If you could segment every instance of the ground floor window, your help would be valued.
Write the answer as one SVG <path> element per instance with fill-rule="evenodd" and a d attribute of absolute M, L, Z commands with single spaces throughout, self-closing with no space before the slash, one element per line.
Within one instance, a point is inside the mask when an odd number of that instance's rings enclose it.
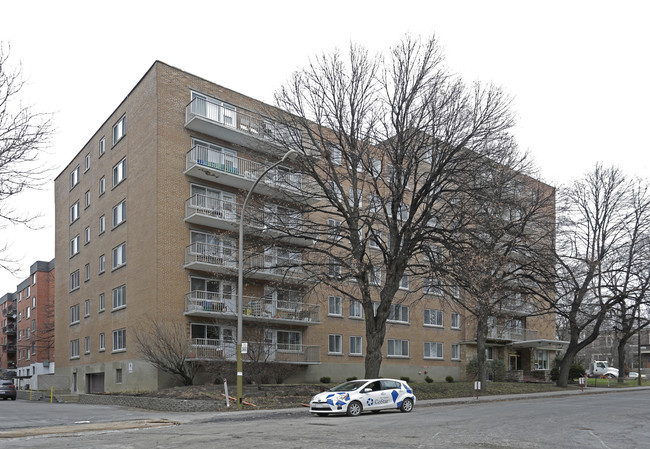
<path fill-rule="evenodd" d="M 390 357 L 409 357 L 409 341 L 407 340 L 389 339 L 387 346 L 387 355 Z"/>
<path fill-rule="evenodd" d="M 549 351 L 537 350 L 535 354 L 535 370 L 549 370 Z"/>
<path fill-rule="evenodd" d="M 340 335 L 329 335 L 328 340 L 328 353 L 331 354 L 341 354 L 342 352 L 342 336 Z"/>

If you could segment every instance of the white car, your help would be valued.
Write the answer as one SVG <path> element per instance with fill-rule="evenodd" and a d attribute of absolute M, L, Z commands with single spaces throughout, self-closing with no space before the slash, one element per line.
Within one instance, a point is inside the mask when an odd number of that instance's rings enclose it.
<path fill-rule="evenodd" d="M 392 379 L 363 379 L 345 382 L 327 391 L 314 396 L 310 402 L 310 410 L 312 414 L 324 416 L 331 414 L 346 414 L 350 416 L 358 416 L 364 411 L 370 411 L 377 412 L 388 409 L 398 409 L 403 412 L 408 413 L 413 409 L 416 399 L 412 389 L 405 381 Z"/>
<path fill-rule="evenodd" d="M 627 376 L 631 379 L 638 379 L 638 373 L 636 372 L 629 372 L 629 376 Z M 645 374 L 643 374 L 641 375 L 642 379 L 647 379 L 647 375 Z"/>

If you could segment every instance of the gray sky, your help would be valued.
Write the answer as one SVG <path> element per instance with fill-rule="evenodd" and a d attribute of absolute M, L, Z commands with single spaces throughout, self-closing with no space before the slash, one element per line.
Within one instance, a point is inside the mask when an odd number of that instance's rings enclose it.
<path fill-rule="evenodd" d="M 276 0 L 236 2 L 193 0 L 183 12 L 176 2 L 140 0 L 104 2 L 31 0 L 3 2 L 0 18 L 0 41 L 11 43 L 12 63 L 21 62 L 28 85 L 22 99 L 43 112 L 53 112 L 57 133 L 43 162 L 54 167 L 52 180 L 79 151 L 156 59 L 260 100 L 272 102 L 273 92 L 312 56 L 357 42 L 378 53 L 397 43 L 406 32 L 427 37 L 434 33 L 445 50 L 447 65 L 468 81 L 493 82 L 512 94 L 518 123 L 515 133 L 522 150 L 529 151 L 539 166 L 541 178 L 554 186 L 574 180 L 599 162 L 618 165 L 631 175 L 648 176 L 648 146 L 643 136 L 650 120 L 647 110 L 650 100 L 650 1 L 506 1 L 494 0 L 438 1 L 331 1 L 324 3 Z M 54 258 L 53 181 L 43 191 L 23 195 L 17 204 L 39 209 L 43 215 L 38 232 L 11 226 L 1 231 L 0 243 L 11 242 L 11 255 L 23 260 L 19 278 L 0 272 L 0 295 L 15 290 L 16 284 L 28 276 L 29 267 L 34 261 Z"/>

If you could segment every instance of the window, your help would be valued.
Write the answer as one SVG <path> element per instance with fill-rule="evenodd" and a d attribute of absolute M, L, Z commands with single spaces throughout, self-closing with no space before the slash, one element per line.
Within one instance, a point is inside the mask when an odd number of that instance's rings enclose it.
<path fill-rule="evenodd" d="M 32 297 L 32 308 L 36 308 L 36 297 L 34 297 L 36 296 Z"/>
<path fill-rule="evenodd" d="M 424 311 L 424 325 L 443 327 L 443 314 L 442 310 L 426 309 Z"/>
<path fill-rule="evenodd" d="M 102 215 L 99 219 L 99 234 L 102 234 L 104 231 L 105 233 L 105 221 L 106 223 L 105 215 Z"/>
<path fill-rule="evenodd" d="M 84 304 L 84 313 L 85 311 L 84 317 L 86 317 L 90 316 L 90 301 L 91 300 L 87 299 Z"/>
<path fill-rule="evenodd" d="M 122 370 L 121 368 L 117 368 L 115 371 L 115 383 L 120 384 L 122 383 L 123 378 L 122 374 Z"/>
<path fill-rule="evenodd" d="M 328 301 L 328 315 L 342 316 L 342 298 L 339 296 L 329 296 Z"/>
<path fill-rule="evenodd" d="M 328 340 L 328 354 L 342 354 L 342 336 L 340 335 L 329 335 Z"/>
<path fill-rule="evenodd" d="M 85 244 L 88 244 L 90 241 L 91 240 L 90 227 L 86 227 L 85 230 Z"/>
<path fill-rule="evenodd" d="M 380 244 L 383 240 L 382 239 L 381 234 L 375 232 L 371 230 L 368 241 L 369 248 L 380 249 Z"/>
<path fill-rule="evenodd" d="M 90 352 L 90 338 L 91 337 L 87 336 L 85 338 L 85 354 L 91 353 Z"/>
<path fill-rule="evenodd" d="M 31 314 L 31 310 L 28 305 L 28 307 L 26 307 L 25 312 L 25 318 L 28 319 L 30 318 Z"/>
<path fill-rule="evenodd" d="M 105 272 L 105 254 L 104 256 L 103 254 L 99 256 L 99 274 L 101 274 Z"/>
<path fill-rule="evenodd" d="M 105 138 L 102 138 L 99 142 L 99 157 L 100 157 L 104 154 L 105 150 Z"/>
<path fill-rule="evenodd" d="M 85 281 L 89 281 L 90 277 L 90 264 L 86 264 L 85 267 Z"/>
<path fill-rule="evenodd" d="M 116 288 L 112 290 L 113 310 L 127 306 L 126 305 L 126 285 L 121 286 Z"/>
<path fill-rule="evenodd" d="M 350 187 L 349 190 L 349 197 L 350 203 L 353 207 L 355 206 L 354 199 L 354 193 L 355 191 L 354 187 Z M 363 194 L 360 190 L 358 193 L 358 207 L 360 210 L 363 206 Z"/>
<path fill-rule="evenodd" d="M 301 230 L 303 226 L 303 220 L 301 212 L 298 210 L 269 203 L 264 204 L 264 224 L 265 228 L 278 229 L 282 231 L 289 229 L 294 231 Z M 231 204 L 234 206 L 234 196 Z M 233 212 L 233 219 L 236 215 Z"/>
<path fill-rule="evenodd" d="M 401 322 L 408 323 L 409 321 L 409 310 L 408 306 L 399 305 L 395 304 L 390 305 L 390 310 L 388 320 Z"/>
<path fill-rule="evenodd" d="M 460 327 L 460 314 L 456 312 L 452 312 L 451 315 L 451 328 L 454 329 L 459 329 Z"/>
<path fill-rule="evenodd" d="M 460 289 L 458 285 L 453 285 L 451 288 L 451 294 L 453 298 L 458 299 L 460 298 Z"/>
<path fill-rule="evenodd" d="M 70 291 L 72 291 L 78 289 L 80 285 L 79 273 L 79 269 L 70 274 Z"/>
<path fill-rule="evenodd" d="M 341 165 L 342 163 L 342 154 L 341 149 L 334 146 L 330 146 L 332 164 Z"/>
<path fill-rule="evenodd" d="M 389 339 L 387 345 L 387 355 L 390 357 L 409 357 L 409 340 Z"/>
<path fill-rule="evenodd" d="M 493 360 L 494 353 L 493 348 L 494 347 L 489 347 L 485 349 L 486 355 L 486 359 L 489 360 Z"/>
<path fill-rule="evenodd" d="M 409 289 L 409 275 L 405 273 L 401 278 L 400 280 L 399 287 L 400 289 L 407 290 Z"/>
<path fill-rule="evenodd" d="M 72 223 L 76 221 L 79 217 L 79 201 L 76 201 L 70 208 L 70 223 Z"/>
<path fill-rule="evenodd" d="M 90 205 L 91 199 L 90 195 L 90 191 L 89 190 L 85 192 L 85 208 L 88 208 Z"/>
<path fill-rule="evenodd" d="M 101 312 L 105 310 L 105 294 L 103 293 L 102 292 L 99 296 L 99 311 Z"/>
<path fill-rule="evenodd" d="M 70 257 L 71 257 L 79 253 L 79 235 L 76 235 L 70 242 Z"/>
<path fill-rule="evenodd" d="M 362 318 L 362 306 L 360 301 L 356 300 L 351 300 L 350 305 L 350 309 L 349 316 L 352 318 Z"/>
<path fill-rule="evenodd" d="M 119 120 L 113 127 L 113 145 L 114 145 L 123 138 L 126 132 L 126 114 L 119 119 Z"/>
<path fill-rule="evenodd" d="M 88 152 L 85 157 L 85 170 L 83 171 L 88 171 L 90 167 L 90 155 Z"/>
<path fill-rule="evenodd" d="M 126 158 L 123 158 L 117 165 L 113 167 L 113 187 L 117 186 L 120 183 L 126 178 Z"/>
<path fill-rule="evenodd" d="M 113 331 L 113 352 L 118 351 L 122 351 L 126 349 L 126 328 Z"/>
<path fill-rule="evenodd" d="M 440 282 L 438 279 L 429 277 L 424 280 L 424 293 L 433 295 L 438 296 L 442 296 L 443 292 L 440 286 Z"/>
<path fill-rule="evenodd" d="M 113 249 L 112 264 L 112 268 L 115 269 L 120 267 L 126 263 L 126 243 L 123 243 L 117 247 Z"/>
<path fill-rule="evenodd" d="M 443 344 L 436 342 L 424 342 L 424 358 L 430 358 L 443 359 Z"/>
<path fill-rule="evenodd" d="M 542 350 L 538 350 L 536 351 L 535 360 L 535 370 L 548 370 L 549 368 L 549 352 L 547 351 Z"/>
<path fill-rule="evenodd" d="M 277 349 L 283 351 L 301 351 L 302 342 L 302 335 L 300 332 L 288 331 L 277 331 L 276 335 L 277 343 Z"/>
<path fill-rule="evenodd" d="M 452 360 L 460 360 L 460 345 L 458 344 L 452 344 L 452 351 L 451 356 Z"/>
<path fill-rule="evenodd" d="M 351 336 L 350 339 L 350 355 L 362 355 L 362 337 L 360 336 Z"/>
<path fill-rule="evenodd" d="M 70 189 L 74 188 L 79 182 L 79 166 L 76 166 L 71 173 L 70 180 Z"/>
<path fill-rule="evenodd" d="M 382 208 L 382 201 L 381 197 L 377 195 L 369 194 L 369 207 L 371 211 L 377 213 L 381 212 Z"/>
<path fill-rule="evenodd" d="M 113 228 L 116 227 L 126 220 L 126 200 L 120 201 L 120 203 L 113 207 Z"/>
<path fill-rule="evenodd" d="M 99 336 L 99 351 L 104 351 L 105 349 L 105 335 L 104 333 L 100 333 Z"/>
<path fill-rule="evenodd" d="M 375 285 L 377 286 L 381 285 L 382 277 L 381 267 L 372 267 L 372 271 L 370 273 L 370 277 L 369 281 L 371 285 Z"/>
<path fill-rule="evenodd" d="M 100 196 L 105 193 L 106 185 L 105 177 L 103 176 L 102 176 L 99 182 L 99 196 Z"/>
<path fill-rule="evenodd" d="M 376 159 L 372 158 L 371 161 L 371 169 L 370 171 L 372 176 L 375 177 L 379 176 L 381 173 L 381 164 L 382 166 L 381 160 Z"/>
<path fill-rule="evenodd" d="M 70 358 L 79 358 L 79 341 L 77 338 L 76 340 L 72 340 L 70 343 Z"/>
<path fill-rule="evenodd" d="M 71 307 L 70 308 L 70 325 L 75 324 L 79 322 L 80 318 L 79 313 L 80 309 L 79 308 L 79 304 L 77 304 Z"/>
<path fill-rule="evenodd" d="M 328 276 L 333 277 L 340 277 L 341 275 L 341 266 L 339 262 L 334 258 L 329 257 L 328 270 Z"/>
<path fill-rule="evenodd" d="M 341 231 L 342 233 L 341 225 L 341 221 L 334 219 L 329 218 L 331 219 L 328 219 L 328 237 L 329 239 L 337 241 L 341 239 Z"/>

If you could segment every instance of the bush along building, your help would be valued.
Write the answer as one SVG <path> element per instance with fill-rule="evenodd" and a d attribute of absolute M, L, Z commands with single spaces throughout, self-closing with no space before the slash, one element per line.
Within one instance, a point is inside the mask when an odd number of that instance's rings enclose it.
<path fill-rule="evenodd" d="M 176 384 L 183 377 L 162 369 L 160 342 L 167 342 L 185 359 L 186 375 L 196 382 L 235 377 L 238 311 L 239 225 L 245 198 L 257 181 L 243 217 L 243 268 L 242 309 L 245 378 L 254 381 L 317 381 L 326 375 L 334 380 L 363 376 L 367 344 L 365 318 L 369 311 L 351 297 L 357 287 L 353 263 L 332 256 L 351 245 L 350 231 L 336 213 L 324 206 L 329 186 L 316 181 L 306 168 L 306 159 L 319 160 L 319 150 L 302 126 L 266 104 L 160 62 L 155 63 L 55 180 L 56 222 L 56 330 L 57 374 L 69 377 L 72 391 L 93 393 L 158 389 Z M 476 353 L 476 320 L 459 301 L 467 293 L 466 286 L 421 274 L 414 268 L 400 282 L 397 298 L 388 313 L 386 338 L 382 348 L 381 375 L 422 379 L 465 378 L 465 366 Z M 511 309 L 504 307 L 490 319 L 487 346 L 490 357 L 501 360 L 517 379 L 532 371 L 546 372 L 558 349 L 553 315 L 529 317 L 525 296 L 512 294 Z M 371 260 L 378 258 L 386 244 L 380 230 L 357 229 Z M 375 210 L 378 198 L 362 191 L 355 204 L 362 210 Z M 390 271 L 376 262 L 372 272 L 374 286 L 381 287 Z M 430 249 L 428 259 L 414 257 L 413 267 L 431 264 L 446 248 Z M 553 193 L 551 188 L 529 178 L 526 183 Z M 338 188 L 339 197 L 348 197 L 351 191 Z M 377 176 L 370 171 L 358 170 L 359 176 Z M 340 157 L 336 146 L 327 153 Z M 369 293 L 378 299 L 379 290 Z"/>
<path fill-rule="evenodd" d="M 23 389 L 37 389 L 39 376 L 53 374 L 55 369 L 54 358 L 54 260 L 49 262 L 37 261 L 30 268 L 30 276 L 18 285 L 16 291 L 0 298 L 0 308 L 2 312 L 3 333 L 2 338 L 2 351 L 0 355 L 0 367 L 4 370 L 11 370 L 17 387 Z"/>

